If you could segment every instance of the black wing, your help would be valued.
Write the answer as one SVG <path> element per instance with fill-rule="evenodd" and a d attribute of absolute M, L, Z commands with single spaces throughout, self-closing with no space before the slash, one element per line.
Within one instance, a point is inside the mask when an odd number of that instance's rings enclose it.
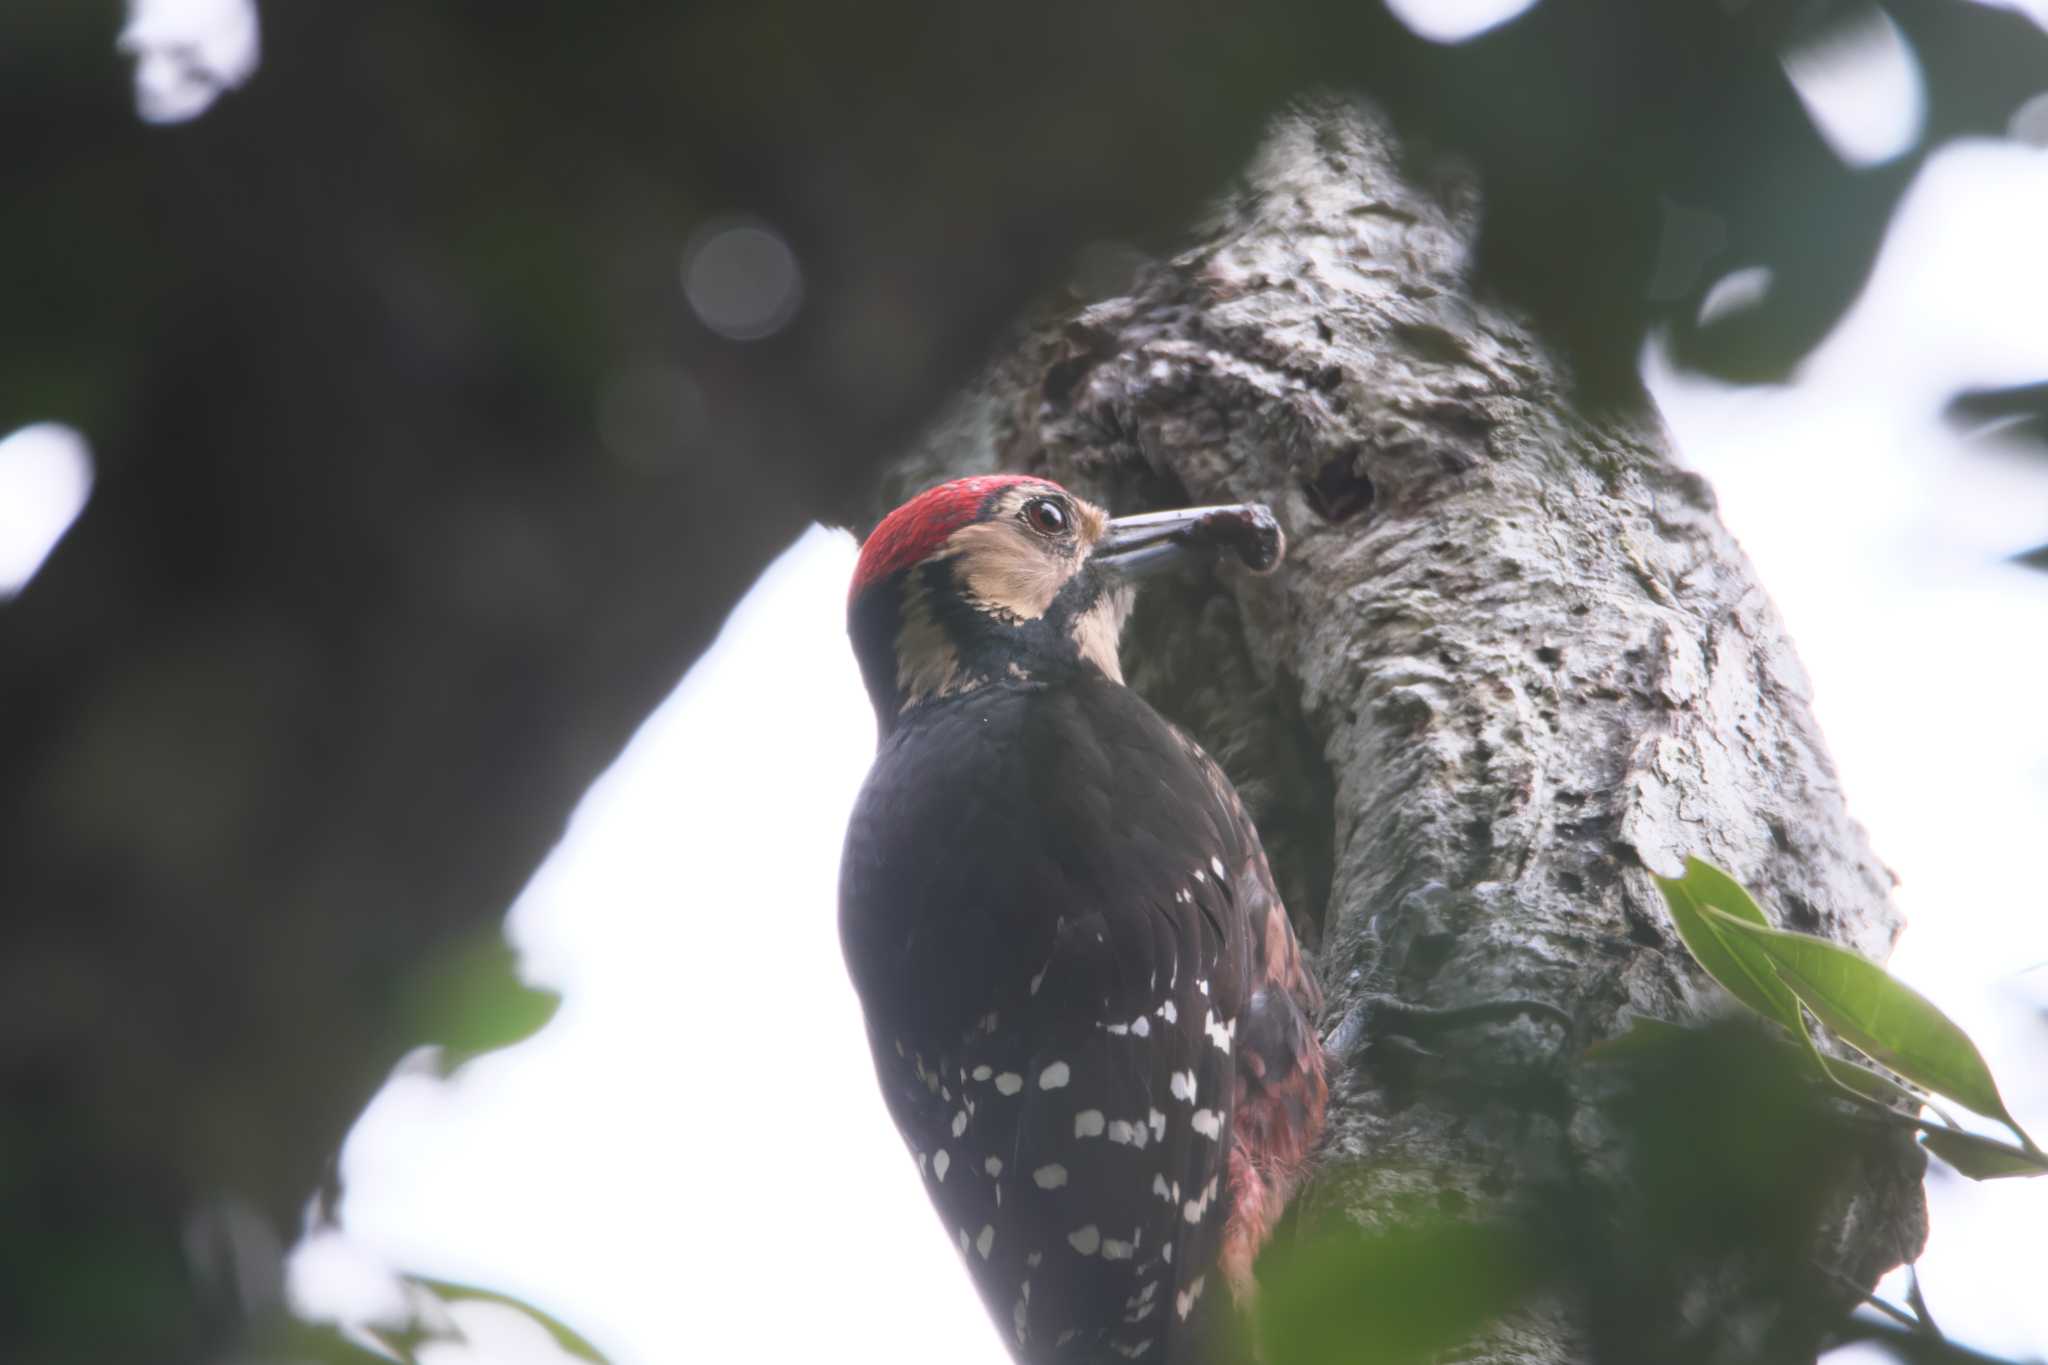
<path fill-rule="evenodd" d="M 980 694 L 932 710 L 890 737 L 857 806 L 842 874 L 842 933 L 886 1096 L 948 1232 L 967 1258 L 988 1307 L 1027 1362 L 1130 1357 L 1192 1362 L 1217 1338 L 1214 1317 L 1229 1306 L 1216 1270 L 1229 1194 L 1234 1030 L 1249 992 L 1250 942 L 1226 869 L 1245 865 L 1249 830 L 1172 730 L 1135 695 L 1111 683 L 1086 681 L 1034 693 L 1022 687 Z"/>

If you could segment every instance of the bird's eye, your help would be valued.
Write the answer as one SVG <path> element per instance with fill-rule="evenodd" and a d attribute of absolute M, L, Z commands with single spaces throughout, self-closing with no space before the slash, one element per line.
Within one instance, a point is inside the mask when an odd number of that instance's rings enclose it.
<path fill-rule="evenodd" d="M 1049 536 L 1056 536 L 1064 533 L 1068 526 L 1068 516 L 1065 510 L 1055 499 L 1034 499 L 1025 505 L 1023 512 L 1026 522 L 1032 529 Z"/>

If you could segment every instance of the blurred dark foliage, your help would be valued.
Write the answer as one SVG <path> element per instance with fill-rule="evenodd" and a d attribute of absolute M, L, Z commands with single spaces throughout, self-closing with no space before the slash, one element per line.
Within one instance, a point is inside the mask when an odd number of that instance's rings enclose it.
<path fill-rule="evenodd" d="M 1591 1365 L 1637 1365 L 1648 1340 L 1669 1343 L 1658 1359 L 1685 1365 L 1727 1361 L 1730 1340 L 1750 1343 L 1745 1365 L 1809 1361 L 1831 1346 L 1864 1340 L 1908 1362 L 1981 1362 L 1993 1359 L 1943 1339 L 1930 1320 L 1887 1304 L 1903 1321 L 1848 1315 L 1861 1299 L 1869 1248 L 1830 1249 L 1814 1237 L 1824 1204 L 1860 1196 L 1864 1161 L 1883 1161 L 1892 1132 L 1830 1091 L 1802 1052 L 1744 1019 L 1700 1029 L 1657 1029 L 1606 1051 L 1597 1072 L 1629 1120 L 1630 1150 L 1581 1152 L 1581 1163 L 1547 1185 L 1526 1190 L 1513 1217 L 1481 1222 L 1466 1219 L 1460 1202 L 1416 1196 L 1399 1222 L 1365 1229 L 1330 1211 L 1346 1206 L 1341 1190 L 1317 1200 L 1324 1213 L 1299 1221 L 1260 1265 L 1262 1286 L 1254 1329 L 1269 1365 L 1426 1365 L 1505 1314 L 1577 1304 L 1589 1329 L 1584 1358 Z M 1747 1297 L 1725 1276 L 1800 1288 L 1782 1299 L 1811 1309 L 1736 1326 L 1704 1315 L 1676 1337 L 1663 1317 L 1675 1286 L 1692 1286 L 1704 1314 Z M 1621 1163 L 1622 1184 L 1607 1184 L 1607 1162 Z M 1624 1204 L 1607 1194 L 1618 1187 L 1636 1195 Z"/>
<path fill-rule="evenodd" d="M 283 1318 L 266 1324 L 256 1349 L 267 1359 L 289 1360 L 298 1365 L 417 1365 L 428 1348 L 481 1347 L 463 1329 L 453 1310 L 464 1303 L 489 1305 L 521 1317 L 551 1342 L 557 1358 L 603 1363 L 606 1357 L 573 1329 L 519 1300 L 479 1287 L 408 1275 L 399 1280 L 405 1310 L 398 1320 L 386 1323 L 338 1325 Z M 479 1351 L 471 1353 L 474 1359 L 490 1359 Z"/>
<path fill-rule="evenodd" d="M 1944 412 L 1950 424 L 1967 434 L 1995 440 L 2006 448 L 2020 450 L 2033 457 L 2048 459 L 2048 380 L 2029 384 L 1968 390 L 1954 397 Z M 2038 570 L 2048 571 L 2048 542 L 2014 556 L 2014 561 Z"/>
<path fill-rule="evenodd" d="M 2001 436 L 2048 456 L 2048 380 L 2037 383 L 2006 387 L 1975 389 L 1958 394 L 1947 407 L 1946 414 L 1950 422 L 1967 433 Z"/>
<path fill-rule="evenodd" d="M 11 0 L 0 17 L 0 102 L 9 211 L 0 222 L 0 428 L 59 419 L 90 438 L 100 477 L 87 511 L 22 598 L 0 611 L 1 880 L 8 932 L 0 990 L 0 1354 L 13 1361 L 207 1359 L 275 1294 L 275 1274 L 241 1275 L 223 1299 L 187 1253 L 195 1218 L 225 1201 L 269 1232 L 237 1246 L 282 1247 L 354 1112 L 419 1033 L 422 973 L 496 922 L 590 780 L 699 651 L 750 577 L 811 517 L 857 517 L 869 476 L 974 369 L 1018 311 L 1119 249 L 1165 250 L 1252 149 L 1265 116 L 1305 88 L 1354 86 L 1385 103 L 1415 145 L 1461 148 L 1485 177 L 1485 276 L 1544 315 L 1590 387 L 1626 392 L 1645 327 L 1671 322 L 1680 360 L 1740 379 L 1782 375 L 1855 292 L 1915 154 L 1857 173 L 1830 154 L 1779 73 L 1776 45 L 1855 6 L 1556 0 L 1465 46 L 1423 43 L 1374 3 L 960 5 L 310 0 L 264 7 L 260 71 L 188 125 L 138 122 L 110 2 Z M 1928 147 L 1964 132 L 1995 133 L 2048 73 L 2048 41 L 2021 16 L 1954 0 L 1893 0 L 1929 82 Z M 731 213 L 755 215 L 790 244 L 804 278 L 802 310 L 769 339 L 738 344 L 696 323 L 676 287 L 685 241 Z M 1725 267 L 1771 267 L 1765 302 L 1705 331 L 1688 322 Z"/>

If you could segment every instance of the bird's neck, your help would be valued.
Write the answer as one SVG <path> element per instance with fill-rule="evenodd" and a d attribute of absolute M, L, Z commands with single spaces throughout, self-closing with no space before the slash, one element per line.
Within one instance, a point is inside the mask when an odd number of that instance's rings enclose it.
<path fill-rule="evenodd" d="M 1131 601 L 1128 590 L 1118 589 L 1075 603 L 1057 603 L 1041 617 L 1025 620 L 993 613 L 955 596 L 907 593 L 855 623 L 855 648 L 883 738 L 915 710 L 992 688 L 1047 687 L 1088 675 L 1123 683 L 1117 652 L 1118 638 Z"/>

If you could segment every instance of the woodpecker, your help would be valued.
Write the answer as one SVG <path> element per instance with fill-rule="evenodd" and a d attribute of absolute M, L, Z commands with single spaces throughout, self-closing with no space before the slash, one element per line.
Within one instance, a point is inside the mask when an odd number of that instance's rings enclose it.
<path fill-rule="evenodd" d="M 894 510 L 864 541 L 849 593 L 849 633 L 879 725 L 878 752 L 849 822 L 841 873 L 840 934 L 884 1097 L 940 1217 L 1014 1357 L 1024 1363 L 1127 1360 L 1208 1365 L 1230 1359 L 1233 1319 L 1253 1291 L 1252 1260 L 1297 1184 L 1322 1125 L 1327 1094 L 1322 1049 L 1311 1022 L 1321 1003 L 1252 823 L 1221 767 L 1123 683 L 1117 641 L 1139 576 L 1175 559 L 1230 549 L 1259 571 L 1280 559 L 1279 526 L 1263 506 L 1210 507 L 1116 519 L 1049 480 L 985 475 L 941 484 Z"/>

